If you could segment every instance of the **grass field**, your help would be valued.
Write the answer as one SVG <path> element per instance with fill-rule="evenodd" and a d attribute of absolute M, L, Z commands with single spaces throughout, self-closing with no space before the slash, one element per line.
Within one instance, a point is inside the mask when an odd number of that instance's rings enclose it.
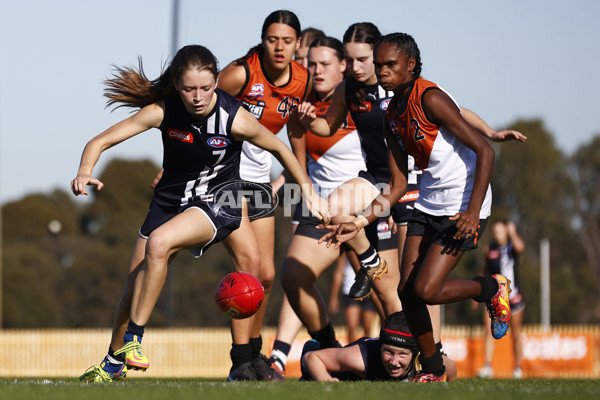
<path fill-rule="evenodd" d="M 465 379 L 451 383 L 435 384 L 349 382 L 337 383 L 303 382 L 292 380 L 278 383 L 270 382 L 249 382 L 227 383 L 222 380 L 194 379 L 132 379 L 110 384 L 80 384 L 72 379 L 27 379 L 0 378 L 0 399 L 23 400 L 32 399 L 41 400 L 97 399 L 110 400 L 123 399 L 140 400 L 163 399 L 184 399 L 255 400 L 273 399 L 290 400 L 300 399 L 323 400 L 381 400 L 385 399 L 430 400 L 450 400 L 501 399 L 510 400 L 595 399 L 600 399 L 600 380 L 529 379 L 517 380 L 487 380 Z"/>

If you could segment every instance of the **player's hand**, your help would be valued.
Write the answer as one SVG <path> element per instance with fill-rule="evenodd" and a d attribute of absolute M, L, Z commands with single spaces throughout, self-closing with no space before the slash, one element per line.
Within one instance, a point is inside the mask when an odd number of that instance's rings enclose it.
<path fill-rule="evenodd" d="M 491 140 L 497 142 L 501 142 L 510 140 L 514 140 L 524 142 L 527 140 L 527 137 L 520 132 L 515 130 L 503 130 L 501 131 L 494 132 L 491 137 Z"/>
<path fill-rule="evenodd" d="M 161 169 L 157 175 L 154 179 L 151 185 L 151 188 L 153 191 L 161 179 L 164 171 L 164 169 Z"/>
<path fill-rule="evenodd" d="M 392 234 L 397 234 L 398 230 L 398 227 L 394 220 L 392 215 L 391 214 L 389 215 L 387 220 L 388 226 Z"/>
<path fill-rule="evenodd" d="M 352 222 L 337 224 L 332 225 L 322 224 L 316 227 L 319 229 L 329 229 L 330 231 L 325 234 L 319 239 L 318 243 L 320 244 L 325 242 L 328 248 L 333 244 L 335 244 L 334 249 L 339 249 L 342 243 L 349 241 L 357 235 L 360 229 L 356 224 Z"/>
<path fill-rule="evenodd" d="M 303 102 L 297 106 L 298 117 L 301 124 L 307 129 L 311 122 L 317 118 L 315 106 L 309 102 Z"/>
<path fill-rule="evenodd" d="M 479 220 L 478 215 L 468 210 L 464 212 L 460 212 L 449 218 L 451 221 L 456 221 L 456 225 L 457 231 L 453 237 L 453 239 L 457 240 L 468 239 L 475 235 L 477 231 L 479 224 Z"/>
<path fill-rule="evenodd" d="M 304 196 L 307 207 L 311 214 L 321 221 L 325 224 L 330 224 L 331 216 L 328 203 L 326 199 L 324 199 L 316 194 L 312 193 Z"/>
<path fill-rule="evenodd" d="M 87 185 L 95 185 L 100 191 L 104 184 L 99 180 L 94 178 L 90 175 L 77 175 L 77 177 L 71 181 L 71 189 L 75 196 L 82 194 L 89 195 L 86 189 Z"/>

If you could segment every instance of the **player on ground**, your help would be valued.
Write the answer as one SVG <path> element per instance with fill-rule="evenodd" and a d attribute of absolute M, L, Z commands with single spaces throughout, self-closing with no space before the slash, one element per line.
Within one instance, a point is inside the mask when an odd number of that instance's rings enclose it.
<path fill-rule="evenodd" d="M 383 323 L 378 338 L 362 338 L 342 348 L 331 348 L 320 350 L 316 341 L 312 340 L 305 344 L 301 360 L 302 372 L 302 380 L 333 381 L 354 381 L 358 380 L 373 381 L 396 381 L 407 382 L 412 380 L 416 374 L 415 362 L 418 351 L 417 344 L 407 325 L 403 312 L 396 312 L 389 316 Z M 457 375 L 454 368 L 452 379 Z"/>

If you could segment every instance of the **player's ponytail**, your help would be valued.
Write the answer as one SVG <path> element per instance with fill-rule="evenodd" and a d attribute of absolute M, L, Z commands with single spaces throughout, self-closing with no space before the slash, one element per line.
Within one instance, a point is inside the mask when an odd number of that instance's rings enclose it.
<path fill-rule="evenodd" d="M 168 68 L 164 69 L 159 78 L 150 81 L 145 75 L 141 57 L 138 57 L 138 67 L 115 67 L 111 77 L 105 80 L 104 96 L 108 98 L 107 107 L 115 105 L 115 109 L 121 107 L 140 108 L 164 99 L 175 92 L 175 84 L 181 77 L 184 71 L 189 69 L 206 70 L 212 73 L 216 80 L 219 72 L 217 59 L 206 47 L 198 45 L 191 45 L 181 48 L 176 54 Z"/>

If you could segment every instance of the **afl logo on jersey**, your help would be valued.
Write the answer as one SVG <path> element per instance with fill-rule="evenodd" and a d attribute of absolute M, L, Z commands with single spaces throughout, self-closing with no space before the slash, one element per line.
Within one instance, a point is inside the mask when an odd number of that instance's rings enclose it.
<path fill-rule="evenodd" d="M 261 83 L 256 83 L 255 85 L 254 83 L 249 94 L 248 92 L 248 96 L 253 97 L 258 97 L 263 96 L 264 92 L 264 85 Z"/>
<path fill-rule="evenodd" d="M 384 99 L 380 104 L 380 108 L 385 111 L 388 109 L 388 106 L 390 102 L 390 99 Z"/>
<path fill-rule="evenodd" d="M 226 138 L 220 137 L 212 137 L 207 140 L 208 145 L 214 148 L 223 148 L 227 147 L 230 143 L 230 140 Z"/>
<path fill-rule="evenodd" d="M 377 231 L 380 232 L 387 232 L 391 229 L 390 228 L 387 222 L 379 222 L 377 226 Z"/>

